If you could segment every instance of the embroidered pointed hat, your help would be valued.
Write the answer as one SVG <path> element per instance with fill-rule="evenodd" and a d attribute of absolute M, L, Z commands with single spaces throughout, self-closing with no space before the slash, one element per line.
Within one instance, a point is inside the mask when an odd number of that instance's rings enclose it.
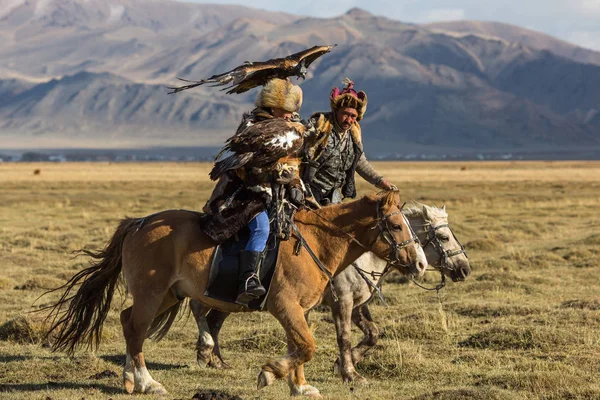
<path fill-rule="evenodd" d="M 343 82 L 345 86 L 343 89 L 336 87 L 333 88 L 330 95 L 330 104 L 332 111 L 341 108 L 348 107 L 356 109 L 358 113 L 357 121 L 360 121 L 363 117 L 367 107 L 367 94 L 363 91 L 357 92 L 354 88 L 354 82 L 348 78 L 344 78 Z"/>

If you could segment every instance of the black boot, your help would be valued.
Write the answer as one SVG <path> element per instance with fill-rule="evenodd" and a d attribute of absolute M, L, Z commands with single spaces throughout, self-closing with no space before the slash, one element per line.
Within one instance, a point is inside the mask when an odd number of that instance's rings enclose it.
<path fill-rule="evenodd" d="M 253 251 L 241 251 L 239 257 L 238 283 L 239 281 L 238 295 L 236 299 L 236 303 L 248 306 L 248 302 L 252 300 L 257 299 L 267 292 L 260 282 L 257 274 L 261 259 L 262 253 Z"/>

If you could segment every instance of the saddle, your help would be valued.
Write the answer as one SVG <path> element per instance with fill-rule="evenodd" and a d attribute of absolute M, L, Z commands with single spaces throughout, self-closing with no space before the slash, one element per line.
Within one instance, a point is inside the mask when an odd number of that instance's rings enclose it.
<path fill-rule="evenodd" d="M 208 282 L 205 295 L 218 300 L 235 303 L 238 287 L 238 273 L 239 255 L 240 251 L 244 250 L 249 238 L 249 229 L 246 227 L 239 231 L 238 234 L 217 246 L 212 259 Z M 264 310 L 267 295 L 268 296 L 271 281 L 274 274 L 278 258 L 280 241 L 273 232 L 271 233 L 262 257 L 262 262 L 258 273 L 260 281 L 266 290 L 266 294 L 262 297 L 249 302 L 249 308 L 255 310 Z"/>

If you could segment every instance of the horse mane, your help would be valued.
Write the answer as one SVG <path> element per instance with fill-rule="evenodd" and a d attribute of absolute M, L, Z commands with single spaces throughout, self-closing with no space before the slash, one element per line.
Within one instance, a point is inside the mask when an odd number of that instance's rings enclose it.
<path fill-rule="evenodd" d="M 295 220 L 306 225 L 323 225 L 323 218 L 333 222 L 336 217 L 341 216 L 356 208 L 363 208 L 367 207 L 373 210 L 373 215 L 355 220 L 358 225 L 363 225 L 367 226 L 373 224 L 377 218 L 375 211 L 378 203 L 381 205 L 383 214 L 387 212 L 391 206 L 395 205 L 399 206 L 399 191 L 383 191 L 377 193 L 369 194 L 355 200 L 331 205 L 312 212 L 308 211 L 302 211 L 295 214 Z"/>
<path fill-rule="evenodd" d="M 412 218 L 419 217 L 425 219 L 423 214 L 423 210 L 424 206 L 427 209 L 428 215 L 431 218 L 447 219 L 448 215 L 446 211 L 442 209 L 435 206 L 431 206 L 420 203 L 415 201 L 411 201 L 411 203 L 407 204 L 403 209 L 404 215 L 408 218 Z"/>

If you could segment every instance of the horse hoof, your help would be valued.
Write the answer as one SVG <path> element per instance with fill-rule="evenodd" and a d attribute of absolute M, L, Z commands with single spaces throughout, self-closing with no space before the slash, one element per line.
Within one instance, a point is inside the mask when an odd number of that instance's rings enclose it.
<path fill-rule="evenodd" d="M 201 367 L 203 368 L 208 367 L 213 367 L 212 363 L 210 361 L 199 356 L 197 358 L 197 362 L 200 368 Z"/>
<path fill-rule="evenodd" d="M 128 394 L 132 394 L 134 392 L 134 388 L 135 386 L 133 380 L 132 380 L 125 378 L 124 379 L 124 385 L 125 389 Z"/>
<path fill-rule="evenodd" d="M 276 379 L 275 375 L 271 372 L 262 370 L 259 374 L 257 387 L 259 390 L 274 383 Z"/>
<path fill-rule="evenodd" d="M 323 397 L 318 389 L 310 385 L 302 385 L 294 388 L 291 393 L 292 396 L 301 396 L 299 395 L 315 398 L 319 398 Z"/>
<path fill-rule="evenodd" d="M 143 393 L 147 394 L 158 395 L 167 395 L 168 393 L 161 383 L 155 382 Z"/>
<path fill-rule="evenodd" d="M 344 382 L 351 382 L 361 384 L 367 383 L 367 380 L 362 376 L 356 372 L 346 374 L 342 374 L 342 378 Z"/>
<path fill-rule="evenodd" d="M 135 387 L 134 380 L 134 376 L 132 372 L 127 371 L 123 371 L 123 381 L 125 389 L 128 394 L 132 394 L 134 391 Z"/>

